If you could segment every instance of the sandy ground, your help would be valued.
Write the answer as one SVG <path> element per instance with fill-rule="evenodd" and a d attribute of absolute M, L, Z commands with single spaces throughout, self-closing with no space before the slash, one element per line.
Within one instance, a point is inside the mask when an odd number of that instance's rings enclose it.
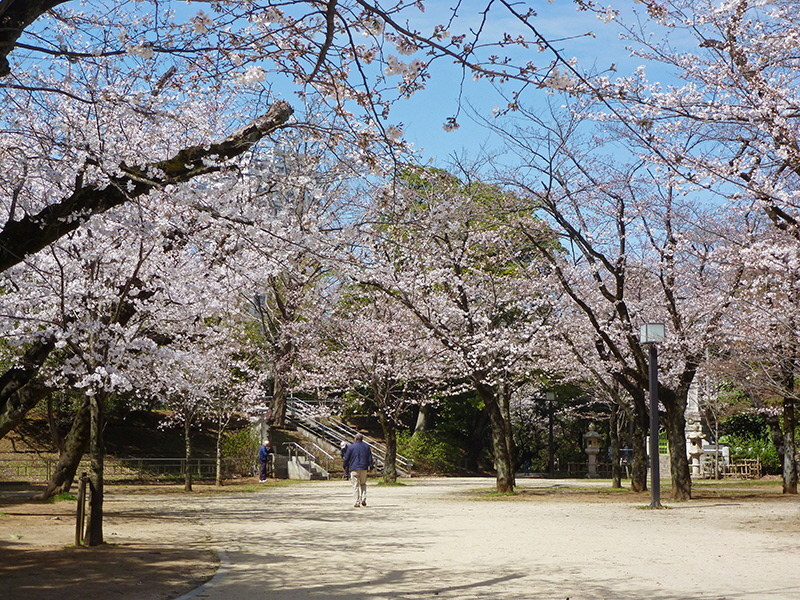
<path fill-rule="evenodd" d="M 106 503 L 106 546 L 99 548 L 65 548 L 74 542 L 74 503 L 36 504 L 7 502 L 0 509 L 0 596 L 3 600 L 92 597 L 155 600 L 171 598 L 317 600 L 449 599 L 620 600 L 796 600 L 800 595 L 800 500 L 774 494 L 703 492 L 698 499 L 682 503 L 665 502 L 666 510 L 648 510 L 649 496 L 607 490 L 608 482 L 519 480 L 519 494 L 511 498 L 491 495 L 492 479 L 414 479 L 399 487 L 369 486 L 368 507 L 353 508 L 348 483 L 340 481 L 257 487 L 257 491 L 189 494 L 109 488 Z M 216 571 L 209 585 L 197 588 Z"/>

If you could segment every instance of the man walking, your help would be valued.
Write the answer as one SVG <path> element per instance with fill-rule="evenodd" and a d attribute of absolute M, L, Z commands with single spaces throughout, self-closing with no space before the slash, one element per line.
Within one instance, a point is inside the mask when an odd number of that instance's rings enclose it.
<path fill-rule="evenodd" d="M 373 469 L 373 457 L 371 449 L 367 443 L 363 441 L 363 434 L 357 433 L 354 437 L 354 442 L 347 447 L 343 459 L 343 464 L 345 471 L 350 471 L 350 478 L 353 488 L 355 507 L 366 506 L 366 485 L 368 470 Z"/>

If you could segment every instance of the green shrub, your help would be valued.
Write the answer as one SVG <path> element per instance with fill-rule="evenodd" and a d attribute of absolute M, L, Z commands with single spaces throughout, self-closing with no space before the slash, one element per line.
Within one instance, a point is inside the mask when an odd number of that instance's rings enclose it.
<path fill-rule="evenodd" d="M 444 435 L 439 432 L 433 431 L 421 431 L 414 434 L 409 431 L 399 431 L 397 437 L 397 447 L 399 453 L 414 460 L 416 469 L 423 471 L 430 471 L 442 473 L 454 472 L 459 470 L 459 464 L 463 454 L 462 450 Z"/>
<path fill-rule="evenodd" d="M 235 465 L 233 473 L 226 473 L 226 475 L 236 475 L 247 477 L 254 475 L 256 467 L 259 448 L 262 442 L 258 436 L 258 431 L 254 428 L 245 428 L 241 429 L 225 431 L 222 441 L 222 456 L 226 459 L 233 459 L 227 464 Z"/>
<path fill-rule="evenodd" d="M 729 445 L 731 454 L 731 460 L 734 461 L 745 459 L 760 459 L 762 467 L 762 472 L 766 474 L 780 474 L 782 468 L 778 453 L 770 438 L 763 438 L 759 439 L 748 435 L 728 435 L 720 437 L 720 442 Z"/>
<path fill-rule="evenodd" d="M 63 492 L 58 494 L 47 499 L 47 502 L 51 503 L 67 501 L 73 502 L 77 502 L 77 497 L 69 492 Z"/>

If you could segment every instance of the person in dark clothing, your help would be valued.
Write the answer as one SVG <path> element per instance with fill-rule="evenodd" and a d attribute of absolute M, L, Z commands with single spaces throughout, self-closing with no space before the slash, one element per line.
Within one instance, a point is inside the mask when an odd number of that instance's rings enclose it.
<path fill-rule="evenodd" d="M 354 505 L 356 507 L 366 506 L 366 484 L 368 471 L 372 469 L 374 465 L 372 452 L 370 447 L 367 443 L 363 441 L 363 434 L 359 433 L 354 436 L 354 442 L 347 447 L 343 459 L 344 469 L 350 472 L 350 479 L 353 487 Z"/>
<path fill-rule="evenodd" d="M 259 454 L 260 472 L 259 482 L 263 483 L 266 482 L 268 476 L 271 472 L 273 451 L 268 440 L 264 440 L 263 444 L 260 448 Z"/>

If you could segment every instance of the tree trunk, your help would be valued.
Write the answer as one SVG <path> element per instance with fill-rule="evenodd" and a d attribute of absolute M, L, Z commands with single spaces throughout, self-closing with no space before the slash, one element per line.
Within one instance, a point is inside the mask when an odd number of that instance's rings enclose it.
<path fill-rule="evenodd" d="M 432 406 L 429 404 L 420 404 L 415 424 L 414 433 L 421 431 L 426 431 L 431 428 L 432 414 Z"/>
<path fill-rule="evenodd" d="M 765 419 L 769 428 L 770 438 L 776 449 L 781 466 L 785 464 L 784 444 L 785 440 L 780 417 L 771 412 L 765 416 Z"/>
<path fill-rule="evenodd" d="M 280 351 L 276 353 L 276 360 L 273 372 L 273 395 L 271 405 L 273 426 L 283 429 L 286 425 L 287 403 L 289 392 L 288 378 L 293 360 L 293 344 L 290 342 L 281 347 Z"/>
<path fill-rule="evenodd" d="M 44 500 L 59 494 L 69 492 L 74 481 L 81 459 L 88 449 L 91 432 L 91 411 L 90 400 L 87 396 L 75 415 L 71 428 L 64 441 L 63 447 L 60 453 L 58 462 L 45 490 L 39 498 Z"/>
<path fill-rule="evenodd" d="M 554 400 L 550 399 L 548 402 L 548 454 L 547 471 L 550 477 L 555 476 L 555 458 L 554 435 Z"/>
<path fill-rule="evenodd" d="M 397 478 L 396 457 L 397 453 L 396 430 L 396 426 L 393 420 L 384 414 L 383 411 L 379 411 L 379 418 L 383 433 L 386 450 L 382 477 L 384 482 L 391 483 L 396 482 Z"/>
<path fill-rule="evenodd" d="M 185 466 L 184 491 L 191 492 L 193 488 L 192 475 L 192 463 L 191 428 L 191 418 L 187 415 L 184 419 L 184 431 L 185 453 Z"/>
<path fill-rule="evenodd" d="M 503 408 L 501 399 L 492 387 L 484 383 L 480 377 L 473 378 L 474 384 L 484 403 L 491 429 L 496 477 L 496 488 L 498 493 L 510 493 L 514 491 L 515 483 L 515 458 L 516 452 L 510 425 L 505 418 L 506 412 Z"/>
<path fill-rule="evenodd" d="M 670 470 L 672 482 L 672 500 L 691 500 L 691 489 L 692 485 L 688 457 L 686 447 L 685 414 L 687 402 L 686 394 L 679 391 L 677 392 L 662 386 L 660 390 L 659 396 L 666 409 L 668 446 L 670 454 Z"/>
<path fill-rule="evenodd" d="M 620 446 L 620 441 L 619 430 L 620 422 L 619 415 L 622 409 L 613 401 L 610 406 L 610 419 L 609 428 L 611 456 L 612 484 L 612 488 L 617 489 L 621 488 L 621 479 Z"/>
<path fill-rule="evenodd" d="M 488 416 L 485 410 L 476 412 L 472 421 L 472 426 L 470 427 L 465 456 L 465 468 L 470 471 L 477 472 L 480 470 L 480 459 L 484 449 L 484 438 L 488 425 Z"/>
<path fill-rule="evenodd" d="M 643 395 L 639 395 L 633 398 L 634 409 L 633 426 L 631 443 L 632 453 L 631 476 L 631 491 L 636 492 L 642 492 L 647 490 L 647 456 L 646 439 L 649 428 L 648 414 L 646 409 Z"/>
<path fill-rule="evenodd" d="M 55 346 L 52 336 L 32 344 L 19 360 L 17 364 L 0 375 L 0 439 L 22 422 L 29 411 L 51 392 L 50 388 L 35 380 L 39 370 L 49 356 Z"/>
<path fill-rule="evenodd" d="M 104 469 L 104 441 L 103 437 L 105 417 L 104 413 L 105 393 L 101 391 L 89 396 L 90 412 L 90 455 L 91 459 L 90 468 L 90 486 L 91 494 L 89 504 L 89 510 L 86 535 L 85 539 L 88 546 L 96 546 L 104 543 L 103 534 Z"/>
<path fill-rule="evenodd" d="M 219 426 L 217 432 L 215 450 L 215 486 L 220 487 L 223 485 L 222 453 L 222 441 L 224 430 L 222 426 Z"/>
<path fill-rule="evenodd" d="M 796 457 L 796 447 L 795 432 L 797 424 L 794 399 L 790 398 L 784 398 L 783 407 L 783 466 L 782 473 L 784 494 L 798 494 L 798 471 Z"/>
<path fill-rule="evenodd" d="M 53 399 L 54 393 L 52 393 L 47 395 L 47 416 L 48 426 L 51 438 L 60 455 L 64 452 L 65 441 L 64 437 L 59 432 L 54 414 L 53 403 Z"/>

